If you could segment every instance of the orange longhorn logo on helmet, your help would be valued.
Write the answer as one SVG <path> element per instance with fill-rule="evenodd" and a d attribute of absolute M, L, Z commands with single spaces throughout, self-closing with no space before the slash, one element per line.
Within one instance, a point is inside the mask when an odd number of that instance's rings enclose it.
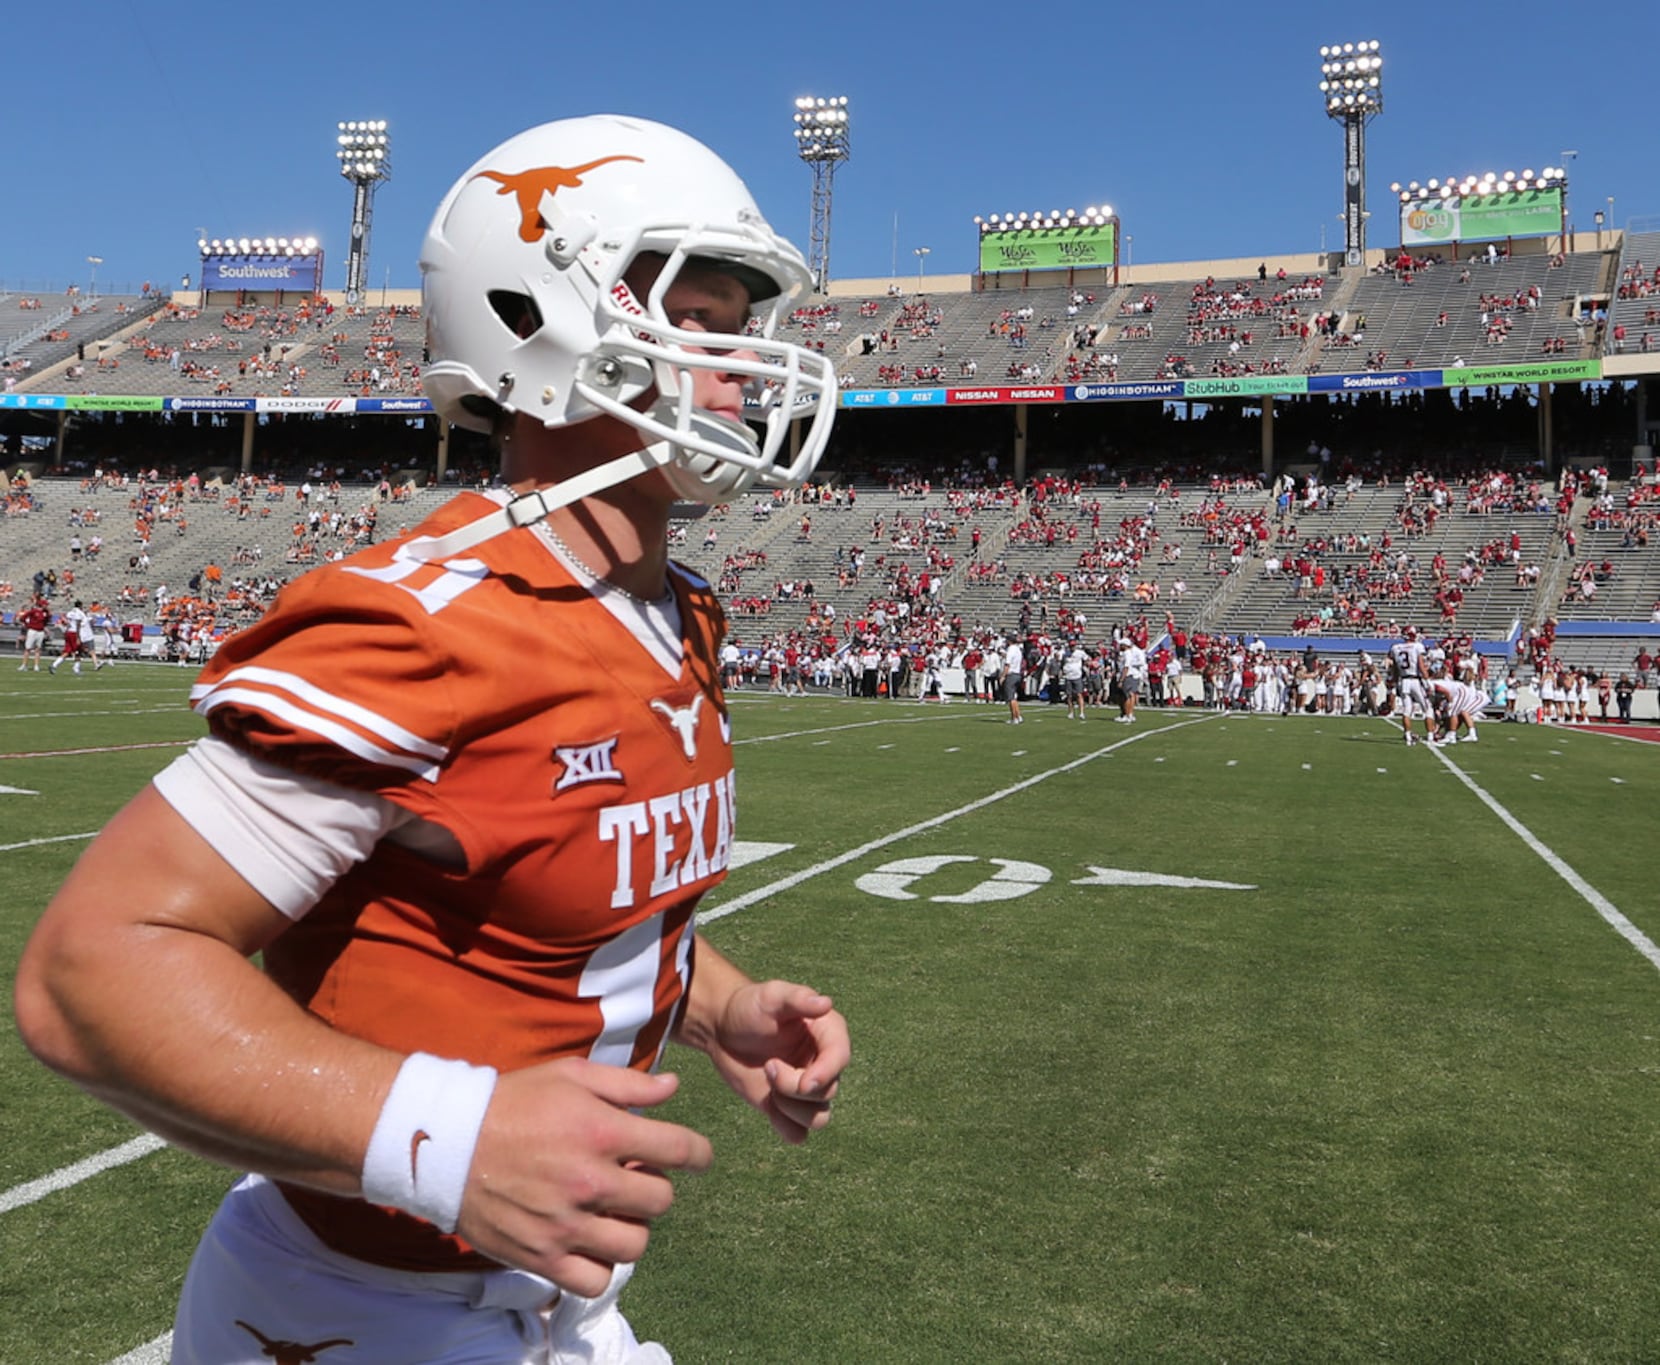
<path fill-rule="evenodd" d="M 540 215 L 540 206 L 543 195 L 556 195 L 559 189 L 578 188 L 582 183 L 582 177 L 599 167 L 612 162 L 626 161 L 643 162 L 641 157 L 622 154 L 603 157 L 574 168 L 554 167 L 536 167 L 514 174 L 483 170 L 473 178 L 487 178 L 499 184 L 498 195 L 515 195 L 520 214 L 519 238 L 526 243 L 536 243 L 545 234 L 546 226 Z"/>

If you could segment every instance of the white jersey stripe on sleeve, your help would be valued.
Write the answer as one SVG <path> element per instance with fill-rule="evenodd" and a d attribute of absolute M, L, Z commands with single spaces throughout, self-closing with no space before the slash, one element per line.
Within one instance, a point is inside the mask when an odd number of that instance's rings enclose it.
<path fill-rule="evenodd" d="M 312 733 L 367 761 L 408 771 L 428 781 L 437 781 L 439 766 L 423 757 L 393 751 L 372 743 L 350 728 L 304 707 L 275 693 L 248 688 L 228 687 L 222 683 L 212 688 L 197 704 L 198 713 L 205 715 L 222 704 L 237 703 Z"/>
<path fill-rule="evenodd" d="M 234 668 L 215 684 L 192 687 L 191 698 L 193 705 L 226 686 L 244 682 L 260 683 L 291 694 L 308 708 L 346 720 L 413 754 L 440 761 L 447 755 L 447 748 L 418 736 L 380 714 L 328 692 L 296 674 L 254 665 Z"/>

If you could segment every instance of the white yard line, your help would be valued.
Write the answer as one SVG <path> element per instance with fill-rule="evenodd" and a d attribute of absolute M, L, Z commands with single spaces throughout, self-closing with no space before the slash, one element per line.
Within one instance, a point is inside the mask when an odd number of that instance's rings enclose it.
<path fill-rule="evenodd" d="M 139 1159 L 167 1145 L 157 1136 L 146 1133 L 125 1143 L 0 1193 L 0 1214 L 26 1206 L 108 1170 Z"/>
<path fill-rule="evenodd" d="M 109 1365 L 170 1365 L 173 1334 L 168 1332 L 148 1343 L 110 1362 Z"/>
<path fill-rule="evenodd" d="M 91 839 L 97 831 L 83 833 L 37 838 L 16 843 L 0 845 L 0 853 L 9 852 L 57 843 Z"/>
<path fill-rule="evenodd" d="M 733 748 L 745 745 L 807 737 L 830 733 L 897 724 L 908 724 L 929 723 L 960 718 L 963 713 L 957 715 L 899 716 L 779 733 L 746 737 L 732 740 Z"/>
<path fill-rule="evenodd" d="M 1537 837 L 1501 804 L 1474 781 L 1443 751 L 1434 748 L 1435 756 L 1542 860 L 1597 912 L 1599 916 L 1624 938 L 1653 966 L 1660 970 L 1660 947 L 1633 924 L 1605 897 Z"/>
<path fill-rule="evenodd" d="M 0 759 L 34 759 L 69 756 L 85 756 L 163 748 L 186 747 L 194 743 L 194 739 L 188 740 L 150 742 L 80 748 L 68 750 L 0 753 Z"/>

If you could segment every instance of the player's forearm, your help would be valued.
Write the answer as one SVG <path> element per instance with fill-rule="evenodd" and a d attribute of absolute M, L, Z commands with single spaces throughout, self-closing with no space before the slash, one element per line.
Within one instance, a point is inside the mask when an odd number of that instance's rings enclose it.
<path fill-rule="evenodd" d="M 228 947 L 178 929 L 150 929 L 108 936 L 83 947 L 41 945 L 52 960 L 19 976 L 18 1011 L 26 1042 L 43 1062 L 167 1140 L 217 1162 L 343 1193 L 356 1193 L 369 1134 L 402 1058 L 334 1031 L 308 1015 Z"/>
<path fill-rule="evenodd" d="M 214 1159 L 345 1192 L 354 1189 L 379 1106 L 401 1061 L 396 1055 L 332 1030 L 291 1000 L 248 960 L 287 924 L 153 789 L 149 789 L 116 816 L 85 853 L 42 917 L 19 965 L 15 1007 L 22 1039 L 43 1062 L 158 1132 Z"/>

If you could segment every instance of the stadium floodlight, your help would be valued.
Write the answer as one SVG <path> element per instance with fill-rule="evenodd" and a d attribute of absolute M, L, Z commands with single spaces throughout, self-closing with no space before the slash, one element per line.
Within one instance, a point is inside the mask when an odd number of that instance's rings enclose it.
<path fill-rule="evenodd" d="M 918 259 L 918 281 L 917 288 L 919 295 L 923 289 L 923 277 L 926 258 L 931 252 L 931 248 L 927 246 L 919 246 L 913 249 L 913 253 Z"/>
<path fill-rule="evenodd" d="M 374 192 L 378 184 L 391 178 L 390 143 L 385 120 L 341 121 L 337 125 L 337 158 L 340 174 L 354 185 L 353 213 L 347 258 L 346 301 L 354 305 L 362 301 L 367 275 Z"/>
<path fill-rule="evenodd" d="M 1319 49 L 1322 62 L 1320 87 L 1328 116 L 1343 123 L 1345 132 L 1344 218 L 1345 228 L 1345 265 L 1363 266 L 1365 250 L 1365 126 L 1368 120 L 1383 110 L 1382 59 L 1378 40 L 1367 40 L 1362 42 L 1324 45 Z"/>
<path fill-rule="evenodd" d="M 198 250 L 201 258 L 225 256 L 278 256 L 289 257 L 309 255 L 317 251 L 319 243 L 314 236 L 239 238 L 207 238 L 204 229 L 199 229 Z"/>
<path fill-rule="evenodd" d="M 88 293 L 90 297 L 96 297 L 96 268 L 103 263 L 103 257 L 96 255 L 88 255 L 86 259 L 90 267 L 90 273 Z"/>
<path fill-rule="evenodd" d="M 850 157 L 850 129 L 847 96 L 823 97 L 801 96 L 794 101 L 794 133 L 798 156 L 812 168 L 813 178 L 808 263 L 816 291 L 821 294 L 826 292 L 828 282 L 833 182 L 835 168 Z"/>

